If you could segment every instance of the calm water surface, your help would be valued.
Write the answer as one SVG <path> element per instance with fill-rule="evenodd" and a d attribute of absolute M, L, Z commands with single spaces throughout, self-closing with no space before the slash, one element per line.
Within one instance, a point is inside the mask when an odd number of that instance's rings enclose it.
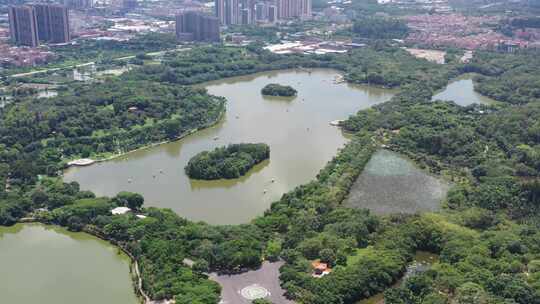
<path fill-rule="evenodd" d="M 438 93 L 433 96 L 432 100 L 441 100 L 452 101 L 461 106 L 465 106 L 476 103 L 477 104 L 491 104 L 495 102 L 494 100 L 479 93 L 474 90 L 474 84 L 473 82 L 474 74 L 464 74 L 449 83 L 447 87 L 442 91 Z"/>
<path fill-rule="evenodd" d="M 127 256 L 118 253 L 118 249 L 107 243 L 84 233 L 72 233 L 58 227 L 35 224 L 18 224 L 11 227 L 0 227 L 0 294 L 2 303 L 25 304 L 37 303 L 44 304 L 74 303 L 81 304 L 111 303 L 118 304 L 135 304 L 139 303 L 134 293 L 129 271 L 129 260 Z"/>
<path fill-rule="evenodd" d="M 393 152 L 386 150 L 380 150 L 374 154 L 359 177 L 353 185 L 350 193 L 345 203 L 349 206 L 359 208 L 367 208 L 377 214 L 404 213 L 413 213 L 425 211 L 434 211 L 439 209 L 441 200 L 445 197 L 449 187 L 447 183 L 428 174 L 415 166 L 413 162 Z"/>
<path fill-rule="evenodd" d="M 181 215 L 193 220 L 202 220 L 215 224 L 234 224 L 247 222 L 263 212 L 284 193 L 314 178 L 318 172 L 348 140 L 339 128 L 328 125 L 331 121 L 345 118 L 357 111 L 388 100 L 394 95 L 393 91 L 361 86 L 333 83 L 338 72 L 331 70 L 314 70 L 311 74 L 306 71 L 289 70 L 262 73 L 244 77 L 237 77 L 206 84 L 209 93 L 226 97 L 228 101 L 226 116 L 217 126 L 198 132 L 179 141 L 132 153 L 114 160 L 82 168 L 71 168 L 65 174 L 65 181 L 78 181 L 83 189 L 91 190 L 100 195 L 113 196 L 121 190 L 139 192 L 145 196 L 147 206 L 171 208 Z M 242 178 L 233 180 L 203 181 L 191 180 L 184 174 L 184 167 L 190 158 L 199 152 L 228 144 L 243 142 L 263 142 L 269 144 L 271 151 L 270 160 L 258 165 Z M 261 96 L 260 90 L 269 83 L 278 83 L 292 86 L 298 90 L 298 95 L 295 99 L 267 98 Z"/>

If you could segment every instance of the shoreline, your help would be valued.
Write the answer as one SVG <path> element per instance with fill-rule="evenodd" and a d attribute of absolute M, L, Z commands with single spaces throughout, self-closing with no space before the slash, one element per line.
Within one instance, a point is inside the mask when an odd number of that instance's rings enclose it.
<path fill-rule="evenodd" d="M 270 69 L 253 73 L 222 78 L 189 85 L 195 87 L 205 87 L 215 82 L 242 77 L 256 77 L 258 74 L 270 72 L 279 72 L 293 70 L 310 73 L 319 69 L 335 71 L 343 80 L 338 83 L 333 82 L 336 85 L 341 85 L 343 84 L 357 86 L 365 86 L 390 90 L 400 90 L 395 87 L 382 86 L 366 83 L 361 83 L 351 82 L 346 76 L 348 71 L 330 67 L 294 67 L 292 68 L 288 68 Z M 200 127 L 188 130 L 173 139 L 148 144 L 135 149 L 105 157 L 97 157 L 96 159 L 90 158 L 93 162 L 87 165 L 68 165 L 69 162 L 75 161 L 79 159 L 66 159 L 66 166 L 63 171 L 73 167 L 87 167 L 95 164 L 112 160 L 125 156 L 131 153 L 151 148 L 181 140 L 190 135 L 202 130 L 210 128 L 222 121 L 227 110 L 226 103 L 227 101 L 224 102 L 224 107 L 216 119 L 216 120 Z M 339 125 L 338 127 L 343 130 Z"/>
<path fill-rule="evenodd" d="M 142 287 L 142 279 L 137 259 L 123 246 L 116 241 L 105 236 L 102 232 L 97 229 L 92 229 L 91 230 L 92 226 L 87 225 L 80 231 L 88 234 L 105 241 L 115 246 L 116 247 L 129 257 L 130 261 L 130 271 L 133 285 L 136 292 L 137 297 L 142 300 L 142 303 L 147 304 L 151 304 L 158 303 L 160 302 L 153 301 L 146 293 Z M 134 272 L 131 270 L 134 269 Z"/>
<path fill-rule="evenodd" d="M 109 161 L 139 151 L 156 147 L 162 145 L 178 141 L 183 139 L 190 135 L 202 130 L 210 128 L 216 125 L 223 120 L 226 112 L 226 105 L 224 107 L 215 120 L 197 128 L 191 129 L 184 132 L 173 139 L 164 141 L 151 143 L 132 150 L 117 154 L 108 157 L 102 158 L 95 158 L 97 159 L 90 158 L 93 162 L 87 165 L 69 165 L 66 162 L 66 167 L 64 170 L 74 167 L 88 167 L 98 163 Z M 68 160 L 68 162 L 75 161 L 78 159 L 74 159 L 72 160 Z"/>
<path fill-rule="evenodd" d="M 130 261 L 130 275 L 132 279 L 132 283 L 137 297 L 140 301 L 140 303 L 147 304 L 173 304 L 174 300 L 170 299 L 162 300 L 152 300 L 143 289 L 142 285 L 143 283 L 141 274 L 137 259 L 125 247 L 121 245 L 115 240 L 111 239 L 106 236 L 98 229 L 92 229 L 93 226 L 86 225 L 82 230 L 74 233 L 85 233 L 101 240 L 105 241 L 118 249 L 128 257 Z M 37 223 L 43 225 L 48 225 L 60 227 L 66 230 L 66 227 L 60 225 L 47 223 L 42 222 L 36 218 L 32 217 L 20 218 L 16 223 L 25 224 Z"/>

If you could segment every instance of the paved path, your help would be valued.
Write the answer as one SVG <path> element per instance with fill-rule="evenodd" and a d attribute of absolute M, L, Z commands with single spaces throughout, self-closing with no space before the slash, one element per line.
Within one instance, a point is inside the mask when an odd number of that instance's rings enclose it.
<path fill-rule="evenodd" d="M 69 66 L 37 70 L 29 72 L 22 73 L 10 75 L 8 77 L 16 78 L 21 77 L 31 76 L 35 74 L 57 71 L 65 69 L 69 69 L 83 67 L 93 65 L 96 63 L 93 61 L 91 62 L 83 63 Z M 177 49 L 172 49 L 161 51 L 149 53 L 145 54 L 152 57 L 161 55 L 171 51 L 180 52 L 191 50 L 191 48 L 175 48 Z M 127 56 L 118 58 L 114 58 L 115 61 L 120 61 L 135 58 L 135 54 L 130 56 Z"/>
<path fill-rule="evenodd" d="M 276 262 L 274 263 L 264 262 L 260 269 L 254 270 L 239 274 L 231 275 L 219 275 L 212 273 L 209 277 L 220 284 L 222 288 L 221 297 L 221 304 L 250 304 L 252 301 L 244 297 L 261 291 L 265 291 L 269 294 L 266 298 L 275 304 L 293 304 L 294 302 L 286 299 L 283 295 L 285 291 L 281 288 L 279 278 L 279 269 L 283 264 L 283 262 Z"/>

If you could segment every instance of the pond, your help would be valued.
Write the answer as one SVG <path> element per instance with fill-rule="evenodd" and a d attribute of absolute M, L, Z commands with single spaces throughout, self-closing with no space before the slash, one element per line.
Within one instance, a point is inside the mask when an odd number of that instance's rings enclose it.
<path fill-rule="evenodd" d="M 65 181 L 78 181 L 83 189 L 94 191 L 98 195 L 113 196 L 120 191 L 131 191 L 141 193 L 146 199 L 145 205 L 174 209 L 179 215 L 194 220 L 201 220 L 214 224 L 235 224 L 247 222 L 263 212 L 284 193 L 315 178 L 316 174 L 337 152 L 347 141 L 347 136 L 338 128 L 330 125 L 331 121 L 345 118 L 357 111 L 388 100 L 394 95 L 394 91 L 370 87 L 334 83 L 340 74 L 333 70 L 318 69 L 313 71 L 299 70 L 273 71 L 242 77 L 237 77 L 205 84 L 210 94 L 226 97 L 228 101 L 225 118 L 214 127 L 200 131 L 181 140 L 151 148 L 137 151 L 112 160 L 87 167 L 71 168 L 64 173 Z M 261 142 L 270 145 L 270 159 L 258 165 L 245 176 L 238 179 L 210 181 L 190 180 L 184 172 L 184 167 L 192 156 L 199 152 L 232 143 Z M 299 94 L 294 99 L 270 98 L 261 96 L 261 89 L 270 82 L 293 86 Z"/>
<path fill-rule="evenodd" d="M 496 102 L 496 101 L 479 93 L 474 90 L 474 81 L 473 83 L 474 74 L 464 74 L 450 82 L 446 88 L 433 96 L 432 100 L 439 100 L 452 101 L 461 106 L 467 106 L 475 103 L 478 104 L 492 104 Z"/>
<path fill-rule="evenodd" d="M 413 162 L 394 152 L 387 150 L 379 150 L 372 157 L 361 174 L 353 185 L 345 204 L 355 208 L 366 208 L 377 214 L 410 213 L 439 210 L 441 200 L 444 199 L 449 188 L 449 184 L 430 175 L 415 166 Z"/>
<path fill-rule="evenodd" d="M 18 224 L 11 227 L 0 227 L 0 267 L 2 274 L 0 278 L 0 293 L 2 297 L 2 303 L 33 303 L 48 304 L 67 303 L 90 304 L 100 303 L 133 304 L 139 303 L 134 291 L 129 270 L 130 259 L 111 244 L 84 233 L 73 233 L 59 227 L 36 224 Z"/>

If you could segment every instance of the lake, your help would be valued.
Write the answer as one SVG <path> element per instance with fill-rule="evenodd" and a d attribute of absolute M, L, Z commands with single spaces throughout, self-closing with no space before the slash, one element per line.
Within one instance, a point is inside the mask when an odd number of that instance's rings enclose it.
<path fill-rule="evenodd" d="M 21 304 L 30 303 L 51 304 L 66 303 L 89 304 L 101 303 L 134 304 L 139 303 L 134 291 L 129 270 L 130 259 L 111 244 L 84 233 L 73 233 L 59 227 L 36 224 L 18 224 L 11 227 L 0 227 L 0 267 L 2 275 L 0 279 L 0 293 L 2 297 L 2 303 L 17 303 Z"/>
<path fill-rule="evenodd" d="M 172 209 L 182 216 L 192 220 L 200 220 L 215 224 L 231 224 L 246 223 L 269 208 L 270 204 L 295 187 L 314 179 L 316 175 L 347 141 L 347 136 L 339 128 L 329 125 L 332 120 L 344 119 L 360 110 L 388 100 L 394 95 L 395 91 L 371 87 L 352 85 L 344 83 L 336 84 L 335 79 L 340 75 L 336 70 L 318 69 L 309 72 L 305 70 L 291 70 L 266 72 L 248 76 L 230 78 L 205 84 L 210 94 L 226 97 L 228 101 L 226 114 L 223 120 L 214 127 L 200 131 L 181 140 L 128 154 L 113 160 L 86 167 L 70 168 L 64 174 L 65 181 L 78 181 L 82 189 L 91 190 L 100 195 L 114 196 L 120 191 L 131 191 L 141 193 L 146 199 L 145 205 Z M 245 176 L 238 179 L 210 181 L 190 180 L 184 172 L 184 167 L 192 156 L 202 151 L 233 143 L 262 142 L 270 146 L 270 159 L 258 165 Z M 293 86 L 299 93 L 294 99 L 263 97 L 259 91 L 270 82 Z"/>
<path fill-rule="evenodd" d="M 372 157 L 361 174 L 353 185 L 345 204 L 350 207 L 359 208 L 367 208 L 376 214 L 407 213 L 413 213 L 438 210 L 441 202 L 446 196 L 449 184 L 430 175 L 415 166 L 413 162 L 398 154 L 388 150 L 379 150 Z"/>
<path fill-rule="evenodd" d="M 496 101 L 479 93 L 474 90 L 474 81 L 473 83 L 474 74 L 465 74 L 456 78 L 449 83 L 445 89 L 437 93 L 433 96 L 432 100 L 439 100 L 452 101 L 461 106 L 465 106 L 476 103 L 477 104 L 492 104 L 496 102 Z"/>

